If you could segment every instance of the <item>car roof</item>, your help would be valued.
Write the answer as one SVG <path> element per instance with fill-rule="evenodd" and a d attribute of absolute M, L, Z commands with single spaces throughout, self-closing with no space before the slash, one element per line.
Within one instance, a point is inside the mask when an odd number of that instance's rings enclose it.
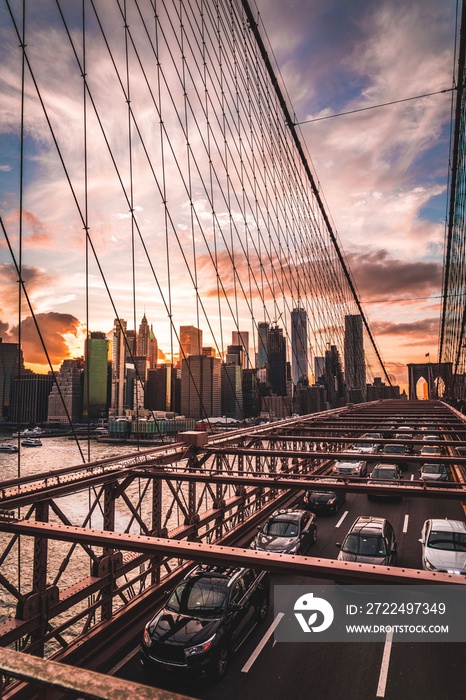
<path fill-rule="evenodd" d="M 390 471 L 399 469 L 398 465 L 394 463 L 383 463 L 385 464 L 380 463 L 375 465 L 374 469 L 383 470 L 390 470 Z"/>
<path fill-rule="evenodd" d="M 362 531 L 369 532 L 373 532 L 374 534 L 378 534 L 383 531 L 384 527 L 387 522 L 386 519 L 374 516 L 359 516 L 355 521 L 350 529 L 350 533 L 360 532 Z"/>
<path fill-rule="evenodd" d="M 466 523 L 463 521 L 444 519 L 430 519 L 431 529 L 436 530 L 447 532 L 466 533 Z"/>
<path fill-rule="evenodd" d="M 306 511 L 302 509 L 282 509 L 274 512 L 269 518 L 278 519 L 287 519 L 293 516 L 297 518 L 301 517 Z"/>
<path fill-rule="evenodd" d="M 348 465 L 352 466 L 365 464 L 367 460 L 347 459 L 343 459 L 339 460 L 335 460 L 335 466 L 341 466 Z"/>
<path fill-rule="evenodd" d="M 237 576 L 246 570 L 244 567 L 224 566 L 212 564 L 213 565 L 207 565 L 201 564 L 197 566 L 187 574 L 184 580 L 201 579 L 215 579 L 217 585 L 222 585 L 228 587 Z"/>

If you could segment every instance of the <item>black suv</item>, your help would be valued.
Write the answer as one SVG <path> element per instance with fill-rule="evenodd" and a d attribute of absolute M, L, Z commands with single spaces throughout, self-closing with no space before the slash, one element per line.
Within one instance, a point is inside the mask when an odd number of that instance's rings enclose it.
<path fill-rule="evenodd" d="M 258 572 L 250 569 L 215 566 L 198 566 L 183 579 L 170 595 L 164 606 L 145 626 L 140 653 L 142 664 L 149 670 L 179 678 L 193 678 L 212 677 L 219 680 L 225 675 L 231 653 L 236 651 L 254 626 L 265 619 L 268 611 L 270 592 L 270 582 L 267 572 Z"/>

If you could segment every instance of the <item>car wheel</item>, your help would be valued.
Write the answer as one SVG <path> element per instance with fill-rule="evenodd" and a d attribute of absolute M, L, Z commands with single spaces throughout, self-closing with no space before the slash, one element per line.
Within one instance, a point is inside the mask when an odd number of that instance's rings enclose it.
<path fill-rule="evenodd" d="M 269 600 L 268 596 L 264 596 L 261 601 L 257 612 L 258 622 L 260 624 L 264 622 L 267 616 L 269 605 Z"/>
<path fill-rule="evenodd" d="M 229 649 L 226 645 L 222 645 L 218 650 L 215 658 L 213 675 L 215 680 L 219 681 L 226 675 L 229 664 L 230 658 L 230 653 Z"/>

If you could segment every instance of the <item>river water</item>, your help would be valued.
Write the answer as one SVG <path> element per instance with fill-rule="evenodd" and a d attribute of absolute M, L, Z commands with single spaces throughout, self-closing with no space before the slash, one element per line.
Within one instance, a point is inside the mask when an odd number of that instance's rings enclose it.
<path fill-rule="evenodd" d="M 17 454 L 0 453 L 0 481 L 41 473 L 72 466 L 81 466 L 83 462 L 76 440 L 65 437 L 42 438 L 42 447 L 21 447 L 20 460 Z M 47 580 L 49 584 L 56 583 L 62 590 L 90 574 L 90 559 L 82 547 L 49 540 Z M 32 586 L 33 556 L 33 537 L 22 537 L 19 545 L 17 540 L 6 557 L 5 550 L 12 538 L 11 534 L 0 533 L 0 573 L 23 594 L 28 593 Z M 102 498 L 93 511 L 90 519 L 85 521 L 96 500 L 98 488 L 56 499 L 56 503 L 68 521 L 74 525 L 98 528 L 103 528 L 102 511 Z M 80 445 L 86 461 L 93 461 L 135 453 L 138 449 L 128 445 L 107 444 L 102 442 L 81 440 Z M 140 527 L 136 520 L 131 523 L 132 515 L 122 498 L 116 501 L 115 530 L 123 532 L 140 533 Z M 163 515 L 163 524 L 170 529 L 181 524 L 184 517 L 177 507 L 171 508 L 174 496 L 164 483 L 163 492 L 163 506 L 168 515 L 166 522 Z M 15 614 L 16 600 L 0 583 L 0 622 Z M 125 492 L 135 508 L 147 482 L 143 479 L 134 481 Z M 151 502 L 150 491 L 138 510 L 143 521 L 150 525 Z M 61 520 L 50 508 L 50 521 L 60 524 Z M 20 514 L 22 518 L 29 517 L 29 508 L 23 508 Z M 15 440 L 2 439 L 1 442 L 15 443 Z M 181 490 L 185 496 L 186 490 L 184 485 Z M 96 548 L 96 554 L 101 553 L 101 549 Z"/>

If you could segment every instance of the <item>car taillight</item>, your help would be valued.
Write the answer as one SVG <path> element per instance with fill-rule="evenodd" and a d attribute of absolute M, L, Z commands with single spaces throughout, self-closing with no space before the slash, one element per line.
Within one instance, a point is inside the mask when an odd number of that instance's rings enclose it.
<path fill-rule="evenodd" d="M 144 644 L 148 647 L 150 647 L 152 643 L 152 640 L 149 632 L 146 626 L 144 629 L 143 636 L 143 640 Z"/>

